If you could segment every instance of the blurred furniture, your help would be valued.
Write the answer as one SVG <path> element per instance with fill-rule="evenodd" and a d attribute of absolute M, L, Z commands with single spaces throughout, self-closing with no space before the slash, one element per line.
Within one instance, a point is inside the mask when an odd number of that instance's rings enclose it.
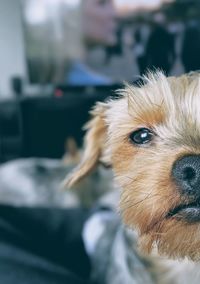
<path fill-rule="evenodd" d="M 21 106 L 19 101 L 17 100 L 10 100 L 8 101 L 4 101 L 0 103 L 0 162 L 4 162 L 18 157 L 21 156 L 23 143 L 23 135 L 21 110 Z"/>
<path fill-rule="evenodd" d="M 59 158 L 64 154 L 64 144 L 67 137 L 71 136 L 75 138 L 79 146 L 82 144 L 82 140 L 83 134 L 82 127 L 89 118 L 89 111 L 96 101 L 100 101 L 105 100 L 107 97 L 115 95 L 114 91 L 120 87 L 119 85 L 102 87 L 104 86 L 94 88 L 57 86 L 53 95 L 47 96 L 23 97 L 17 100 L 13 100 L 5 101 L 0 103 L 0 162 L 4 162 L 13 159 L 23 157 L 36 157 Z"/>

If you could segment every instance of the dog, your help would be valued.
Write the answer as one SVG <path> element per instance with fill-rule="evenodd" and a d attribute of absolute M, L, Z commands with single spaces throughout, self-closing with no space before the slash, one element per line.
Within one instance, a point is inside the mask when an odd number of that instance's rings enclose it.
<path fill-rule="evenodd" d="M 124 89 L 120 91 L 117 99 L 111 99 L 104 103 L 97 103 L 91 114 L 92 118 L 86 126 L 85 147 L 82 160 L 80 164 L 65 181 L 67 186 L 71 186 L 78 182 L 95 169 L 98 163 L 112 167 L 115 176 L 115 180 L 121 188 L 121 195 L 119 207 L 124 225 L 137 231 L 139 251 L 143 254 L 149 255 L 167 271 L 165 275 L 160 274 L 158 283 L 200 283 L 200 139 L 200 73 L 191 73 L 177 77 L 167 77 L 159 71 L 154 73 L 148 73 L 143 79 L 144 83 L 139 86 L 131 86 L 127 84 Z M 159 273 L 160 269 L 155 265 L 155 271 Z"/>

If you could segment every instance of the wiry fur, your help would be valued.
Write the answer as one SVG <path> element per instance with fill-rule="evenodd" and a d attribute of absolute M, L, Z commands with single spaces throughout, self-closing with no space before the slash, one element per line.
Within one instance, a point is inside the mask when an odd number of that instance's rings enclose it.
<path fill-rule="evenodd" d="M 67 180 L 67 184 L 71 185 L 91 171 L 102 158 L 112 165 L 116 180 L 122 189 L 121 195 L 120 210 L 125 224 L 137 230 L 139 234 L 139 243 L 142 250 L 148 253 L 156 250 L 159 255 L 168 259 L 183 260 L 187 258 L 192 267 L 191 271 L 197 271 L 198 263 L 200 259 L 200 223 L 191 224 L 174 218 L 167 218 L 169 211 L 181 204 L 186 204 L 191 201 L 186 197 L 181 195 L 171 176 L 172 166 L 177 159 L 188 154 L 200 154 L 200 75 L 196 73 L 175 77 L 167 78 L 160 72 L 154 74 L 149 74 L 144 79 L 147 83 L 138 88 L 127 85 L 119 99 L 110 101 L 96 107 L 92 114 L 93 118 L 88 125 L 88 132 L 86 138 L 85 153 L 82 163 Z M 150 128 L 156 135 L 150 145 L 138 147 L 129 142 L 129 134 L 141 127 Z M 200 274 L 196 280 L 200 280 Z"/>

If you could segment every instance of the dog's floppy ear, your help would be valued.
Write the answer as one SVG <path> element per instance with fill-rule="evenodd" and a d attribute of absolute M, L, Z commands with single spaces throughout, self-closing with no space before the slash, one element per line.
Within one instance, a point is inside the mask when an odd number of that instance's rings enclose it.
<path fill-rule="evenodd" d="M 64 187 L 71 187 L 78 182 L 83 178 L 89 174 L 96 166 L 101 159 L 102 158 L 105 147 L 107 133 L 107 129 L 105 119 L 105 113 L 108 107 L 107 103 L 98 103 L 95 108 L 91 112 L 92 119 L 86 124 L 84 129 L 87 131 L 84 140 L 84 150 L 82 159 L 80 163 L 70 175 L 66 177 L 63 183 Z"/>

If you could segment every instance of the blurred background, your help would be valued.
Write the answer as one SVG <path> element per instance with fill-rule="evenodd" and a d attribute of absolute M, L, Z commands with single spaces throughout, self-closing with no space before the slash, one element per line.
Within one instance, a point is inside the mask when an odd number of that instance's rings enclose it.
<path fill-rule="evenodd" d="M 0 7 L 1 14 L 0 23 L 0 66 L 1 70 L 0 83 L 0 161 L 4 162 L 11 159 L 21 157 L 39 157 L 60 158 L 64 155 L 67 136 L 73 137 L 80 146 L 82 137 L 81 127 L 88 118 L 88 111 L 95 100 L 103 100 L 108 96 L 112 96 L 114 92 L 124 81 L 133 82 L 137 81 L 146 70 L 158 68 L 170 75 L 176 75 L 199 69 L 200 61 L 199 52 L 200 46 L 199 1 L 195 0 L 112 0 L 39 0 L 0 0 Z"/>
<path fill-rule="evenodd" d="M 115 91 L 123 85 L 124 81 L 136 84 L 147 70 L 161 69 L 168 75 L 176 75 L 200 69 L 200 0 L 0 0 L 0 203 L 13 206 L 71 208 L 108 208 L 115 211 L 117 206 L 119 193 L 112 181 L 112 171 L 100 167 L 73 191 L 61 192 L 59 184 L 81 159 L 84 132 L 82 127 L 89 117 L 89 111 L 96 101 L 102 101 L 109 97 L 115 96 Z M 110 233 L 104 235 L 113 240 L 119 224 L 106 217 L 106 228 Z M 119 270 L 116 265 L 113 273 L 99 283 L 116 284 Z M 89 253 L 94 252 L 93 242 L 86 231 L 86 243 Z M 125 251 L 130 251 L 130 242 L 120 238 L 120 242 L 126 242 Z M 96 278 L 107 274 L 97 269 Z M 101 228 L 99 220 L 94 230 Z M 139 261 L 129 256 L 132 263 Z M 77 275 L 84 275 L 80 270 L 76 270 Z M 152 283 L 143 279 L 143 283 Z M 99 256 L 97 263 L 103 259 Z M 129 284 L 128 280 L 122 283 Z"/>

